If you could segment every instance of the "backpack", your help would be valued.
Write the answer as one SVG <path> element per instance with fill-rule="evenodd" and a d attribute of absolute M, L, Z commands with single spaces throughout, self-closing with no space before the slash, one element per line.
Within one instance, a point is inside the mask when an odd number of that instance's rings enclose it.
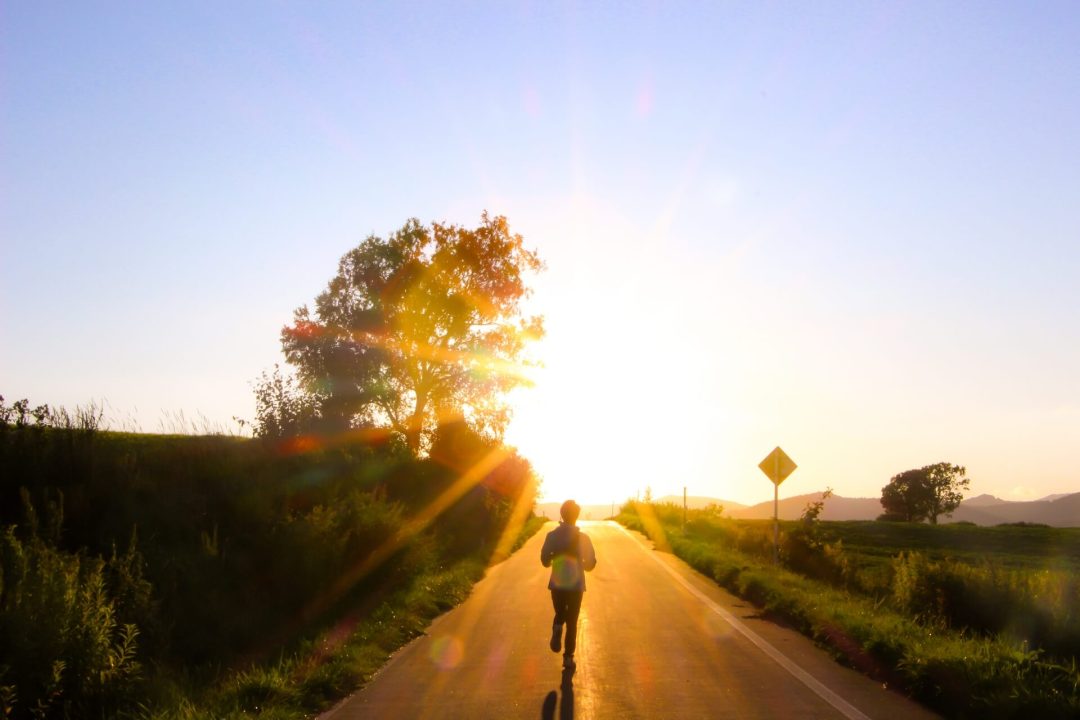
<path fill-rule="evenodd" d="M 570 539 L 565 549 L 557 553 L 556 556 L 564 556 L 573 559 L 581 564 L 580 547 L 580 529 L 574 526 L 571 529 Z"/>

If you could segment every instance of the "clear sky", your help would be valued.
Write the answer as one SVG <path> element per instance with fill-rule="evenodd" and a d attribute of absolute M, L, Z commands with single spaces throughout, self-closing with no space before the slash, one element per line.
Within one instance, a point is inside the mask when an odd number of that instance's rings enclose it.
<path fill-rule="evenodd" d="M 225 429 L 253 412 L 251 381 L 281 359 L 278 331 L 327 284 L 341 255 L 370 233 L 386 234 L 411 217 L 475 225 L 484 209 L 504 215 L 548 263 L 531 303 L 547 318 L 549 336 L 535 352 L 546 364 L 533 390 L 517 393 L 510 438 L 535 462 L 550 499 L 619 500 L 650 486 L 656 495 L 682 491 L 749 503 L 771 498 L 772 487 L 755 466 L 777 444 L 801 466 L 780 489 L 785 496 L 833 487 L 840 496 L 875 496 L 896 472 L 943 460 L 968 466 L 973 492 L 1024 500 L 1080 489 L 1080 7 L 1077 3 L 292 3 L 2 2 L 0 17 L 0 394 L 69 406 L 104 400 L 116 427 L 175 430 L 177 418 Z"/>

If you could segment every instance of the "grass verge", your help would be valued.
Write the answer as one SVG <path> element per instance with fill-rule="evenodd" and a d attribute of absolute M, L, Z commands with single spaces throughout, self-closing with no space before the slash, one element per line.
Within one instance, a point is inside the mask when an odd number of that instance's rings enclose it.
<path fill-rule="evenodd" d="M 160 680 L 154 690 L 156 701 L 142 715 L 148 720 L 234 720 L 257 717 L 266 720 L 294 720 L 311 717 L 364 685 L 394 652 L 422 633 L 433 619 L 464 601 L 475 583 L 483 577 L 487 563 L 472 557 L 447 568 L 418 575 L 406 588 L 389 597 L 373 611 L 361 618 L 345 616 L 331 629 L 275 663 L 256 666 L 230 674 L 226 680 L 207 692 L 194 693 L 181 682 Z M 544 518 L 530 517 L 524 524 L 512 548 L 517 551 L 544 523 Z"/>
<path fill-rule="evenodd" d="M 1039 652 L 1018 647 L 996 638 L 977 637 L 897 613 L 880 601 L 858 596 L 763 562 L 734 549 L 682 535 L 676 526 L 643 521 L 637 514 L 624 512 L 615 518 L 626 527 L 640 531 L 724 587 L 798 629 L 834 653 L 837 658 L 875 678 L 898 687 L 926 705 L 952 718 L 1080 718 L 1080 673 L 1075 660 L 1068 664 L 1043 661 Z"/>

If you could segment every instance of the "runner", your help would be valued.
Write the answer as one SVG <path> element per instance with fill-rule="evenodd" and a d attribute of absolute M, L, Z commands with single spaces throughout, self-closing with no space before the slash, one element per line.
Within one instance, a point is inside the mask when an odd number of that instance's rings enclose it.
<path fill-rule="evenodd" d="M 541 561 L 544 567 L 552 567 L 549 585 L 555 612 L 550 643 L 551 650 L 557 653 L 564 649 L 563 667 L 570 670 L 575 669 L 574 654 L 576 646 L 577 622 L 584 592 L 586 588 L 585 572 L 593 570 L 596 564 L 595 553 L 590 538 L 575 526 L 581 510 L 574 500 L 567 500 L 560 508 L 561 521 L 558 527 L 546 535 L 541 554 Z M 565 643 L 562 637 L 565 624 Z"/>

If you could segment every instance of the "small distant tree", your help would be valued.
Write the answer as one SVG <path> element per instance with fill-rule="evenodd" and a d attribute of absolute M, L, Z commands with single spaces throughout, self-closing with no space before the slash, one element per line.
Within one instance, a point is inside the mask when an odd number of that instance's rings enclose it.
<path fill-rule="evenodd" d="M 701 516 L 709 518 L 718 518 L 722 517 L 724 509 L 724 505 L 715 502 L 711 502 L 699 511 Z"/>
<path fill-rule="evenodd" d="M 293 377 L 283 374 L 279 366 L 275 364 L 272 375 L 264 371 L 255 384 L 256 412 L 256 419 L 253 426 L 255 436 L 274 439 L 297 435 L 314 430 L 319 416 L 315 397 L 303 392 Z"/>
<path fill-rule="evenodd" d="M 970 483 L 964 467 L 943 462 L 903 472 L 893 477 L 882 490 L 881 503 L 885 511 L 883 519 L 895 519 L 912 522 L 927 520 L 936 525 L 939 515 L 950 515 L 959 505 L 963 498 L 963 491 L 968 489 Z"/>
<path fill-rule="evenodd" d="M 936 525 L 938 516 L 942 515 L 949 516 L 957 509 L 963 499 L 963 492 L 969 489 L 970 481 L 966 476 L 966 469 L 962 466 L 941 462 L 923 468 L 929 490 L 929 496 L 927 516 L 931 523 Z"/>
<path fill-rule="evenodd" d="M 0 428 L 5 428 L 11 425 L 17 428 L 29 427 L 32 418 L 36 427 L 44 427 L 50 425 L 53 418 L 53 412 L 48 405 L 41 405 L 34 408 L 30 407 L 28 399 L 22 399 L 15 402 L 9 407 L 4 405 L 4 398 L 0 395 Z"/>
<path fill-rule="evenodd" d="M 893 476 L 888 484 L 882 488 L 881 503 L 887 516 L 891 519 L 897 519 L 908 522 L 918 522 L 925 519 L 928 502 L 927 494 L 928 490 L 924 472 L 920 469 L 912 469 Z"/>

